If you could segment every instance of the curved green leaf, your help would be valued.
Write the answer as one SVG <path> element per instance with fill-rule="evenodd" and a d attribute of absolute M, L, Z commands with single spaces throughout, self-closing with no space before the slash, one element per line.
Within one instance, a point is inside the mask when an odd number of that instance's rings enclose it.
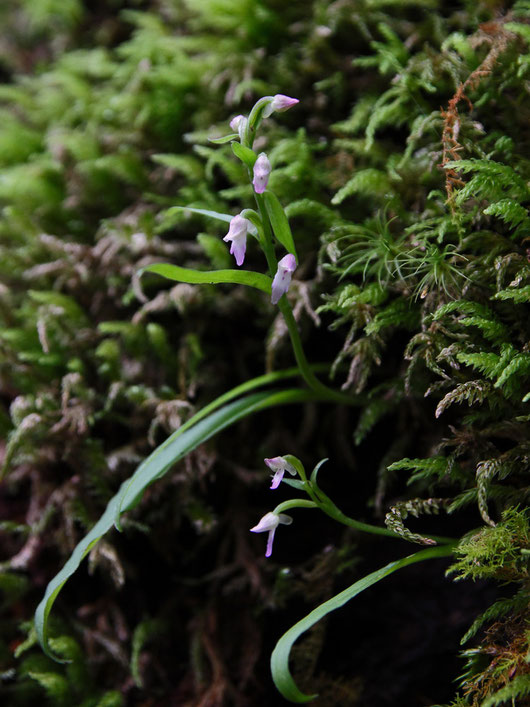
<path fill-rule="evenodd" d="M 160 263 L 147 266 L 139 270 L 140 274 L 144 272 L 152 272 L 163 276 L 171 280 L 195 284 L 213 284 L 224 283 L 241 284 L 256 288 L 268 294 L 271 294 L 271 279 L 264 274 L 251 271 L 230 269 L 211 271 L 198 271 L 169 264 Z"/>
<path fill-rule="evenodd" d="M 211 218 L 227 223 L 230 223 L 234 216 L 232 215 L 205 209 L 203 209 L 185 206 L 175 206 L 168 209 L 165 213 L 165 217 L 171 217 L 172 215 L 181 211 L 188 211 Z M 252 222 L 249 228 L 249 233 L 254 236 L 258 234 L 255 226 Z"/>
<path fill-rule="evenodd" d="M 326 458 L 323 458 L 325 459 L 320 460 L 314 468 L 311 474 L 310 480 L 313 484 L 317 485 L 317 479 L 318 473 L 322 465 L 328 461 L 330 459 Z"/>
<path fill-rule="evenodd" d="M 252 149 L 241 144 L 237 142 L 233 142 L 231 147 L 235 155 L 239 159 L 247 166 L 251 172 L 257 159 L 257 155 Z"/>
<path fill-rule="evenodd" d="M 317 695 L 308 695 L 301 692 L 294 681 L 289 670 L 289 655 L 294 642 L 306 631 L 331 612 L 341 607 L 361 592 L 397 570 L 408 565 L 425 560 L 443 557 L 452 554 L 453 545 L 426 549 L 389 564 L 359 580 L 337 595 L 319 606 L 297 623 L 282 636 L 276 645 L 271 656 L 271 671 L 275 685 L 284 698 L 295 703 L 304 703 L 315 699 Z"/>
<path fill-rule="evenodd" d="M 105 533 L 111 529 L 118 514 L 131 509 L 137 504 L 147 486 L 165 474 L 173 464 L 209 438 L 245 416 L 273 406 L 320 399 L 313 391 L 295 388 L 282 391 L 264 391 L 250 394 L 218 409 L 214 412 L 184 429 L 179 429 L 172 435 L 143 462 L 132 477 L 124 482 L 115 496 L 110 500 L 104 513 L 97 523 L 78 544 L 61 570 L 49 583 L 44 596 L 35 612 L 35 626 L 39 642 L 46 654 L 57 660 L 51 651 L 48 642 L 48 618 L 55 600 L 64 585 L 77 569 L 84 558 Z"/>
<path fill-rule="evenodd" d="M 225 406 L 193 425 L 177 437 L 176 433 L 160 446 L 141 464 L 128 482 L 127 491 L 124 495 L 121 511 L 124 512 L 135 507 L 139 501 L 146 487 L 159 478 L 163 476 L 172 465 L 202 443 L 228 426 L 233 424 L 243 417 L 267 408 L 283 404 L 305 402 L 315 399 L 315 395 L 312 391 L 295 388 L 282 391 L 267 391 L 251 394 Z"/>
<path fill-rule="evenodd" d="M 285 379 L 301 375 L 298 367 L 291 367 L 291 368 L 264 374 L 255 378 L 248 380 L 223 394 L 207 405 L 199 410 L 194 416 L 178 428 L 174 435 L 180 434 L 200 420 L 207 416 L 216 409 L 236 398 L 257 388 L 278 382 Z M 329 364 L 325 363 L 311 364 L 311 369 L 316 372 L 326 371 L 329 370 Z"/>
<path fill-rule="evenodd" d="M 288 220 L 282 207 L 274 192 L 266 191 L 264 195 L 265 204 L 275 237 L 285 248 L 289 253 L 294 254 L 298 262 L 295 244 L 289 224 Z"/>
<path fill-rule="evenodd" d="M 184 206 L 175 206 L 167 209 L 166 215 L 170 215 L 176 212 L 179 212 L 184 210 L 199 214 L 205 216 L 228 223 L 232 220 L 233 216 L 229 214 L 226 214 L 209 210 Z"/>
<path fill-rule="evenodd" d="M 215 138 L 208 138 L 208 141 L 215 144 L 222 144 L 235 140 L 237 140 L 239 137 L 238 133 L 233 133 L 221 137 Z"/>
<path fill-rule="evenodd" d="M 277 382 L 284 379 L 300 375 L 300 371 L 296 366 L 282 371 L 272 372 L 249 380 L 243 383 L 220 396 L 193 415 L 193 416 L 178 428 L 165 443 L 166 445 L 170 440 L 174 440 L 199 422 L 210 415 L 221 406 L 225 405 L 236 398 L 257 388 Z M 122 512 L 123 502 L 128 489 L 127 483 L 131 484 L 134 477 L 134 474 L 120 489 L 120 499 L 116 505 L 115 512 L 114 524 L 117 529 L 121 531 L 120 517 Z M 317 370 L 329 368 L 328 364 L 314 364 L 311 369 Z M 155 455 L 159 448 L 152 453 Z M 136 470 L 139 472 L 143 465 Z M 150 457 L 142 464 L 144 464 L 152 457 Z"/>

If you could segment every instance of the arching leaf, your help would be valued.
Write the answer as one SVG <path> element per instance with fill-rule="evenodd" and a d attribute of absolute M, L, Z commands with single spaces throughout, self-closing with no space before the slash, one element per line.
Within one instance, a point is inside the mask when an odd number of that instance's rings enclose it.
<path fill-rule="evenodd" d="M 75 548 L 70 557 L 59 573 L 48 584 L 44 597 L 35 611 L 35 625 L 38 639 L 45 653 L 57 660 L 51 651 L 48 642 L 48 618 L 54 602 L 65 583 L 76 571 L 84 558 L 105 533 L 111 529 L 118 515 L 135 507 L 140 500 L 146 488 L 156 480 L 160 478 L 178 461 L 195 448 L 217 433 L 248 415 L 273 406 L 319 399 L 313 391 L 295 388 L 282 391 L 265 391 L 253 393 L 221 407 L 205 417 L 200 413 L 185 426 L 176 431 L 141 464 L 131 478 L 124 482 L 115 496 L 110 500 L 104 513 L 97 523 Z"/>
<path fill-rule="evenodd" d="M 297 623 L 282 636 L 276 645 L 271 656 L 271 670 L 273 679 L 277 688 L 286 699 L 295 703 L 305 703 L 315 699 L 318 695 L 308 695 L 301 692 L 292 678 L 289 668 L 289 657 L 291 649 L 294 643 L 300 636 L 328 614 L 344 605 L 358 594 L 390 574 L 408 565 L 425 560 L 448 556 L 452 554 L 453 545 L 426 549 L 391 563 L 359 580 L 343 591 L 319 606 Z"/>
<path fill-rule="evenodd" d="M 170 264 L 161 263 L 147 266 L 141 269 L 140 273 L 147 272 L 153 272 L 174 281 L 196 284 L 213 284 L 224 283 L 241 284 L 256 288 L 268 294 L 271 294 L 271 279 L 267 276 L 261 273 L 251 271 L 230 269 L 211 271 L 199 271 Z"/>

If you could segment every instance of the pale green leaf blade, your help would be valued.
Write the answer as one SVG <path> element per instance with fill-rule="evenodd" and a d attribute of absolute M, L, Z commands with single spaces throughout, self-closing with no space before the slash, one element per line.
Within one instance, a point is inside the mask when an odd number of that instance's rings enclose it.
<path fill-rule="evenodd" d="M 238 133 L 233 133 L 221 137 L 215 138 L 208 138 L 208 141 L 215 144 L 224 144 L 231 141 L 236 140 L 240 137 L 239 136 Z"/>
<path fill-rule="evenodd" d="M 237 397 L 257 388 L 278 382 L 287 378 L 291 378 L 300 375 L 300 371 L 297 366 L 279 371 L 271 372 L 249 380 L 243 383 L 220 396 L 197 412 L 193 417 L 182 425 L 174 434 L 181 433 L 203 418 L 207 416 L 221 406 L 226 404 Z M 329 364 L 321 364 L 314 364 L 310 367 L 314 372 L 329 371 Z"/>
<path fill-rule="evenodd" d="M 44 597 L 35 611 L 35 626 L 39 642 L 46 654 L 55 659 L 48 643 L 48 618 L 54 602 L 65 583 L 76 571 L 84 558 L 103 535 L 111 529 L 120 508 L 125 511 L 134 507 L 149 484 L 161 477 L 170 469 L 172 465 L 192 450 L 215 434 L 249 414 L 278 405 L 319 399 L 313 392 L 300 389 L 289 389 L 282 391 L 264 391 L 241 398 L 217 410 L 199 422 L 183 430 L 179 429 L 172 435 L 141 464 L 131 479 L 124 482 L 115 496 L 110 500 L 104 513 L 87 535 L 80 541 L 59 573 L 49 582 Z"/>
<path fill-rule="evenodd" d="M 269 191 L 264 192 L 264 198 L 267 211 L 276 239 L 283 245 L 288 252 L 294 255 L 298 260 L 294 241 L 287 217 L 276 195 Z"/>
<path fill-rule="evenodd" d="M 55 600 L 65 583 L 75 572 L 85 557 L 99 540 L 113 525 L 116 512 L 122 489 L 124 489 L 127 482 L 123 483 L 119 492 L 110 500 L 104 513 L 86 536 L 80 541 L 59 573 L 49 582 L 44 596 L 37 608 L 35 614 L 35 627 L 40 645 L 46 654 L 59 662 L 66 662 L 59 659 L 52 653 L 48 644 L 48 620 L 50 612 Z"/>
<path fill-rule="evenodd" d="M 300 636 L 328 614 L 344 605 L 358 594 L 392 573 L 408 565 L 425 560 L 452 555 L 452 545 L 429 548 L 388 564 L 384 567 L 364 577 L 334 597 L 319 606 L 297 623 L 282 636 L 276 645 L 271 656 L 271 671 L 275 685 L 284 698 L 295 703 L 304 703 L 315 699 L 318 695 L 308 695 L 301 692 L 294 681 L 289 670 L 289 657 L 291 649 L 294 643 Z"/>
<path fill-rule="evenodd" d="M 121 512 L 129 510 L 136 505 L 146 487 L 154 481 L 164 475 L 171 465 L 185 456 L 197 446 L 241 418 L 269 407 L 283 404 L 306 401 L 315 399 L 315 393 L 301 389 L 288 389 L 283 391 L 272 392 L 268 391 L 255 393 L 235 401 L 223 407 L 195 424 L 190 428 L 177 437 L 178 431 L 161 445 L 141 464 L 128 482 L 127 490 L 123 497 Z"/>
<path fill-rule="evenodd" d="M 191 207 L 185 206 L 176 206 L 169 208 L 166 212 L 166 216 L 171 215 L 174 213 L 182 211 L 189 211 L 195 213 L 228 223 L 232 220 L 233 216 L 229 214 L 226 214 L 210 210 Z"/>
<path fill-rule="evenodd" d="M 300 480 L 285 478 L 285 476 L 282 480 L 282 483 L 286 484 L 291 487 L 301 491 L 304 491 L 306 487 L 305 482 L 304 482 Z"/>
<path fill-rule="evenodd" d="M 230 223 L 234 216 L 232 215 L 205 209 L 185 206 L 175 206 L 170 208 L 165 212 L 164 217 L 167 218 L 182 211 L 187 211 L 218 220 L 226 223 Z M 257 230 L 254 224 L 252 222 L 249 231 L 252 235 L 257 235 Z"/>
<path fill-rule="evenodd" d="M 211 271 L 199 271 L 169 264 L 160 263 L 147 266 L 141 269 L 140 273 L 147 272 L 155 273 L 174 281 L 183 282 L 194 284 L 214 284 L 223 283 L 240 284 L 256 288 L 268 294 L 271 294 L 271 279 L 264 274 L 251 271 L 230 269 Z"/>
<path fill-rule="evenodd" d="M 235 155 L 239 159 L 247 166 L 251 172 L 257 159 L 256 153 L 250 148 L 240 144 L 239 142 L 233 142 L 231 146 L 233 151 Z"/>
<path fill-rule="evenodd" d="M 323 458 L 325 459 L 320 460 L 314 468 L 311 474 L 311 475 L 310 479 L 313 484 L 317 485 L 317 479 L 318 473 L 322 465 L 328 461 L 328 458 Z"/>

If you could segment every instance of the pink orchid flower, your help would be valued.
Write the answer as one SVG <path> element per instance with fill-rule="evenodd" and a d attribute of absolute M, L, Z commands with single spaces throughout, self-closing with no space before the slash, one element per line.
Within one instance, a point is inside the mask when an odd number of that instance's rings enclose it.
<path fill-rule="evenodd" d="M 223 240 L 226 242 L 231 242 L 230 253 L 234 255 L 237 265 L 240 266 L 243 264 L 246 250 L 246 244 L 247 232 L 251 224 L 249 220 L 239 214 L 231 219 L 228 233 L 224 236 Z"/>
<path fill-rule="evenodd" d="M 279 456 L 272 458 L 267 458 L 263 461 L 274 473 L 270 489 L 276 489 L 280 484 L 286 471 L 292 475 L 296 475 L 296 471 L 292 464 L 290 464 L 284 457 Z"/>
<path fill-rule="evenodd" d="M 279 261 L 277 271 L 272 282 L 271 297 L 271 301 L 273 304 L 277 304 L 282 295 L 288 291 L 291 282 L 292 274 L 296 268 L 296 261 L 295 256 L 291 254 L 288 254 Z"/>
<path fill-rule="evenodd" d="M 254 189 L 257 194 L 261 194 L 266 190 L 271 169 L 271 166 L 266 154 L 262 151 L 258 156 L 254 165 L 253 172 L 253 183 Z"/>
<path fill-rule="evenodd" d="M 283 514 L 277 514 L 273 512 L 270 512 L 263 516 L 257 525 L 249 530 L 256 533 L 265 532 L 269 533 L 267 542 L 267 546 L 265 556 L 270 557 L 272 550 L 274 535 L 279 524 L 283 524 L 288 525 L 292 523 L 292 519 L 290 516 Z"/>

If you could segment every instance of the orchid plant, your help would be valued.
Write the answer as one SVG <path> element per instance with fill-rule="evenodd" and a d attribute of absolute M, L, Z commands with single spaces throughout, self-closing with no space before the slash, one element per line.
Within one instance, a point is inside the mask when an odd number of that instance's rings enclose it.
<path fill-rule="evenodd" d="M 281 311 L 288 331 L 296 363 L 296 368 L 270 373 L 243 383 L 203 408 L 177 430 L 141 464 L 131 478 L 123 483 L 98 522 L 76 547 L 67 563 L 49 584 L 35 616 L 37 634 L 44 651 L 55 659 L 48 640 L 48 617 L 58 593 L 96 543 L 114 526 L 121 531 L 121 516 L 136 506 L 148 486 L 168 472 L 173 465 L 200 444 L 243 417 L 272 406 L 310 401 L 331 402 L 347 405 L 359 405 L 358 399 L 325 385 L 314 373 L 320 367 L 308 364 L 288 295 L 298 262 L 296 247 L 286 214 L 278 198 L 268 186 L 273 166 L 265 152 L 256 153 L 253 148 L 260 125 L 275 112 L 282 112 L 296 106 L 299 100 L 280 94 L 260 98 L 247 116 L 238 115 L 229 122 L 233 133 L 211 140 L 215 143 L 230 143 L 234 154 L 247 168 L 249 181 L 252 185 L 256 208 L 243 208 L 237 215 L 225 214 L 192 207 L 179 207 L 228 224 L 228 231 L 223 238 L 235 260 L 236 268 L 204 272 L 166 263 L 148 265 L 141 272 L 155 273 L 172 280 L 196 284 L 207 283 L 233 283 L 256 288 L 270 296 L 271 303 Z M 265 557 L 271 557 L 274 538 L 278 526 L 292 524 L 292 518 L 284 512 L 296 508 L 319 509 L 334 520 L 359 531 L 397 538 L 407 536 L 397 527 L 380 527 L 355 520 L 345 515 L 317 484 L 318 471 L 326 459 L 318 463 L 308 478 L 301 460 L 291 454 L 266 458 L 265 463 L 273 474 L 271 489 L 275 490 L 283 483 L 306 494 L 308 498 L 297 498 L 284 501 L 267 513 L 250 530 L 254 533 L 268 533 Z M 434 538 L 423 539 L 425 545 L 436 545 L 394 562 L 364 578 L 320 606 L 299 622 L 280 639 L 270 659 L 274 683 L 285 698 L 294 702 L 306 702 L 315 697 L 301 693 L 289 673 L 289 657 L 291 646 L 298 636 L 329 612 L 338 608 L 362 590 L 401 567 L 426 559 L 450 555 L 455 547 L 452 538 Z M 248 235 L 255 238 L 265 257 L 266 265 L 263 273 L 244 269 Z M 307 386 L 275 390 L 256 390 L 296 376 L 301 376 Z M 285 473 L 299 478 L 286 478 Z"/>
<path fill-rule="evenodd" d="M 247 117 L 241 114 L 231 119 L 229 124 L 233 132 L 209 141 L 215 144 L 223 144 L 230 142 L 234 155 L 246 166 L 254 194 L 256 209 L 246 208 L 234 215 L 225 214 L 195 207 L 173 207 L 177 210 L 185 210 L 228 223 L 228 231 L 222 239 L 228 243 L 238 269 L 245 264 L 248 234 L 255 237 L 264 254 L 268 270 L 263 274 L 247 270 L 219 270 L 206 273 L 167 264 L 156 264 L 147 266 L 141 271 L 156 273 L 177 281 L 192 283 L 237 283 L 258 288 L 270 294 L 272 304 L 277 305 L 285 320 L 299 372 L 314 393 L 324 399 L 350 405 L 355 403 L 355 399 L 325 385 L 314 375 L 314 369 L 307 361 L 287 294 L 298 263 L 296 246 L 285 211 L 276 195 L 268 186 L 272 167 L 266 152 L 255 153 L 253 146 L 262 122 L 276 112 L 283 112 L 297 105 L 300 100 L 281 94 L 259 98 Z M 287 252 L 278 259 L 277 252 L 280 248 Z"/>

